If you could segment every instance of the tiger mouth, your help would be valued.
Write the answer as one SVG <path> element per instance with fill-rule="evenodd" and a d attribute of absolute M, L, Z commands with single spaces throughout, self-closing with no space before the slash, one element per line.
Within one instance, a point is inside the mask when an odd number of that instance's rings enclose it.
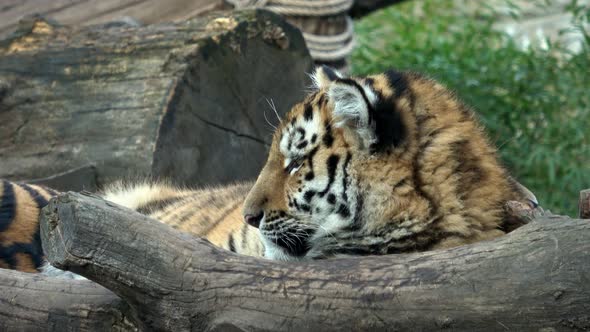
<path fill-rule="evenodd" d="M 307 227 L 301 227 L 301 225 L 292 219 L 288 219 L 286 220 L 280 220 L 269 223 L 263 222 L 260 227 L 260 233 L 269 242 L 284 250 L 286 254 L 297 257 L 304 257 L 311 248 L 309 240 L 313 237 L 314 229 Z"/>

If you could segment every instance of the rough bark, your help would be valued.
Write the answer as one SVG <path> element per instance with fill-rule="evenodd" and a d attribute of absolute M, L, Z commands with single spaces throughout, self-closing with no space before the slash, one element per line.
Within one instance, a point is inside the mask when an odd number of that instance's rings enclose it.
<path fill-rule="evenodd" d="M 590 219 L 590 189 L 585 189 L 587 190 L 583 190 L 580 192 L 579 205 L 579 218 L 582 219 Z"/>
<path fill-rule="evenodd" d="M 70 170 L 44 178 L 30 180 L 26 180 L 27 183 L 42 185 L 60 191 L 88 191 L 93 192 L 97 190 L 97 186 L 96 179 L 97 181 L 96 167 L 93 165 L 87 165 Z"/>
<path fill-rule="evenodd" d="M 76 28 L 57 26 L 40 18 L 27 22 L 14 36 L 0 42 L 0 178 L 27 179 L 44 177 L 89 164 L 96 164 L 98 185 L 125 177 L 168 178 L 179 184 L 198 185 L 247 179 L 257 176 L 264 161 L 271 130 L 264 117 L 276 124 L 277 120 L 266 99 L 273 101 L 280 115 L 303 97 L 312 63 L 300 32 L 273 13 L 253 11 L 219 13 L 184 22 L 138 27 L 126 25 Z"/>
<path fill-rule="evenodd" d="M 128 306 L 113 293 L 99 285 L 87 280 L 76 280 L 52 278 L 41 275 L 0 269 L 0 331 L 53 331 L 57 332 L 68 331 L 132 331 L 137 329 L 127 317 L 126 313 Z"/>
<path fill-rule="evenodd" d="M 190 237 L 137 213 L 92 196 L 69 193 L 54 199 L 42 213 L 41 231 L 45 250 L 54 265 L 74 271 L 107 287 L 127 302 L 140 328 L 154 330 L 262 330 L 266 331 L 293 330 L 341 331 L 346 330 L 418 330 L 451 329 L 457 331 L 511 330 L 522 331 L 590 329 L 590 223 L 586 220 L 577 220 L 556 216 L 541 217 L 505 236 L 495 240 L 452 249 L 411 254 L 326 260 L 300 263 L 285 263 L 240 256 L 217 248 L 203 240 Z"/>
<path fill-rule="evenodd" d="M 127 17 L 131 17 L 144 24 L 148 24 L 188 19 L 219 8 L 223 6 L 223 0 L 120 0 L 114 1 L 90 0 L 3 0 L 0 9 L 0 36 L 8 34 L 17 27 L 21 18 L 34 13 L 40 14 L 68 25 L 84 25 L 97 24 L 121 20 Z"/>

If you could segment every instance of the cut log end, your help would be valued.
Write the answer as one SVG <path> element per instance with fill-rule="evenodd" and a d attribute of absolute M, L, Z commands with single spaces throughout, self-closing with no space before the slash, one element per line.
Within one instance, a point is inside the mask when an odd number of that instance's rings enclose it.
<path fill-rule="evenodd" d="M 262 10 L 216 12 L 186 21 L 143 26 L 114 24 L 83 27 L 60 26 L 35 16 L 23 21 L 18 33 L 0 42 L 0 68 L 19 68 L 18 72 L 8 71 L 0 75 L 0 177 L 14 180 L 43 178 L 91 163 L 96 165 L 96 185 L 100 186 L 123 178 L 129 179 L 146 178 L 166 179 L 175 184 L 195 186 L 247 180 L 256 176 L 264 163 L 271 130 L 264 117 L 272 112 L 265 98 L 271 101 L 279 114 L 283 114 L 304 97 L 312 62 L 300 31 L 275 14 Z M 66 188 L 92 190 L 78 177 Z M 51 122 L 43 112 L 52 109 Z"/>

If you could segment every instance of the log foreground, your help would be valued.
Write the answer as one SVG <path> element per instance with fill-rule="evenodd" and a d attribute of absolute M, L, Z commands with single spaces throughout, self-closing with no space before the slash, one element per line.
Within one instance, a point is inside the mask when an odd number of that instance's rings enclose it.
<path fill-rule="evenodd" d="M 278 121 L 266 98 L 273 101 L 279 114 L 284 113 L 304 96 L 312 63 L 300 32 L 277 15 L 263 10 L 249 11 L 216 13 L 189 21 L 146 26 L 110 25 L 79 27 L 61 26 L 40 17 L 25 20 L 11 37 L 0 41 L 0 177 L 14 180 L 42 178 L 90 164 L 96 165 L 96 183 L 100 185 L 124 178 L 166 178 L 176 183 L 194 186 L 255 178 L 265 161 L 272 128 L 265 120 L 265 116 L 275 125 Z"/>
<path fill-rule="evenodd" d="M 52 264 L 80 274 L 110 289 L 129 305 L 129 316 L 141 330 L 263 330 L 319 330 L 323 331 L 362 330 L 420 330 L 449 329 L 465 331 L 498 330 L 577 330 L 590 328 L 590 221 L 549 215 L 536 218 L 530 223 L 501 238 L 453 249 L 410 254 L 291 263 L 276 262 L 241 256 L 216 248 L 204 240 L 193 238 L 147 217 L 88 194 L 67 193 L 52 200 L 42 214 L 41 230 L 44 247 Z"/>
<path fill-rule="evenodd" d="M 75 280 L 54 278 L 36 274 L 0 269 L 0 331 L 132 331 L 136 329 L 133 323 L 127 319 L 126 314 L 128 307 L 123 301 L 110 291 L 99 285 L 87 280 Z"/>

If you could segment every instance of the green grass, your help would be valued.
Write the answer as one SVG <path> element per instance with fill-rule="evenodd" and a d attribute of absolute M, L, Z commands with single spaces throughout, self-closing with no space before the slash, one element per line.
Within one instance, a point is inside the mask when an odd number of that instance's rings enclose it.
<path fill-rule="evenodd" d="M 456 91 L 461 98 L 476 110 L 500 152 L 505 164 L 518 179 L 535 193 L 543 206 L 555 212 L 576 215 L 578 194 L 581 189 L 590 188 L 590 41 L 586 30 L 586 43 L 582 52 L 574 56 L 564 57 L 565 51 L 560 45 L 549 45 L 549 50 L 532 49 L 523 50 L 511 39 L 491 28 L 491 20 L 481 16 L 475 18 L 457 14 L 448 0 L 412 1 L 380 11 L 357 22 L 356 27 L 358 46 L 352 57 L 352 72 L 359 75 L 379 72 L 391 68 L 419 71 L 437 79 Z M 590 17 L 588 8 L 572 3 L 571 10 L 575 12 L 579 24 Z"/>

